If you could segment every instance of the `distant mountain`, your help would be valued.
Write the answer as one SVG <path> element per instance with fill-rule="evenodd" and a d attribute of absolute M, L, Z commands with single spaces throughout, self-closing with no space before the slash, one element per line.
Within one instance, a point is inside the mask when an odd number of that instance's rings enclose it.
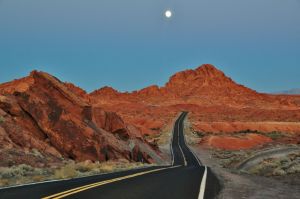
<path fill-rule="evenodd" d="M 277 94 L 282 94 L 295 95 L 299 95 L 300 93 L 300 88 L 297 88 L 293 89 L 283 91 L 277 92 L 275 93 Z"/>
<path fill-rule="evenodd" d="M 290 96 L 274 96 L 257 92 L 251 89 L 237 83 L 214 66 L 210 64 L 205 64 L 191 71 L 191 69 L 179 72 L 171 76 L 168 82 L 164 86 L 160 87 L 153 85 L 140 90 L 129 93 L 121 93 L 114 89 L 109 87 L 102 88 L 90 93 L 90 95 L 92 102 L 102 104 L 106 102 L 110 103 L 131 102 L 137 103 L 140 102 L 145 102 L 149 104 L 163 105 L 186 104 L 195 104 L 203 106 L 223 106 L 225 105 L 233 107 L 272 108 L 272 109 L 281 108 L 281 106 L 288 106 L 299 107 L 299 102 Z"/>
<path fill-rule="evenodd" d="M 300 96 L 292 95 L 280 95 L 260 93 L 237 83 L 220 70 L 210 64 L 205 64 L 196 68 L 178 72 L 170 77 L 167 83 L 163 86 L 152 85 L 140 90 L 129 92 L 120 92 L 110 87 L 105 87 L 97 90 L 89 94 L 89 98 L 92 104 L 102 107 L 106 110 L 118 113 L 126 121 L 139 127 L 143 134 L 147 134 L 160 133 L 164 128 L 164 124 L 170 123 L 177 113 L 183 110 L 190 112 L 191 121 L 196 129 L 195 123 L 199 122 L 206 127 L 199 130 L 205 132 L 228 132 L 252 129 L 264 132 L 278 131 L 287 132 L 300 132 L 300 127 L 282 126 L 263 125 L 255 122 L 300 122 Z M 232 122 L 254 122 L 249 125 L 239 126 L 232 123 L 233 129 L 228 129 Z M 228 122 L 228 125 L 214 124 L 212 128 L 210 122 Z"/>

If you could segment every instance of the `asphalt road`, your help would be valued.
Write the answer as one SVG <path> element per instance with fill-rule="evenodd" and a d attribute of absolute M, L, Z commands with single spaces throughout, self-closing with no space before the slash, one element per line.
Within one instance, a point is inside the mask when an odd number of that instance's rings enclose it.
<path fill-rule="evenodd" d="M 61 198 L 100 199 L 190 199 L 214 198 L 220 190 L 220 184 L 210 169 L 202 165 L 200 161 L 192 152 L 185 143 L 183 132 L 183 121 L 187 114 L 183 112 L 174 124 L 173 136 L 171 145 L 172 157 L 172 165 L 165 167 L 154 167 L 127 171 L 69 180 L 50 182 L 10 188 L 0 190 L 0 199 L 19 199 L 24 198 L 28 199 L 32 198 L 55 199 Z"/>

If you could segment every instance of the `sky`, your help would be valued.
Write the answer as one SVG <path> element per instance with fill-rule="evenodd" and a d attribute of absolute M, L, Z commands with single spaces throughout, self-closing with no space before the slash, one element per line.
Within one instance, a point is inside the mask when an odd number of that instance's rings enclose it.
<path fill-rule="evenodd" d="M 209 63 L 214 65 L 237 82 L 260 92 L 271 92 L 300 87 L 300 0 L 159 0 L 29 0 L 0 0 L 0 82 L 5 82 L 28 75 L 34 69 L 48 72 L 64 81 L 71 82 L 90 92 L 103 86 L 111 86 L 121 91 L 133 91 L 154 84 L 163 86 L 171 75 L 179 71 L 197 67 L 202 64 Z M 173 13 L 172 19 L 166 19 L 163 14 L 169 8 Z"/>

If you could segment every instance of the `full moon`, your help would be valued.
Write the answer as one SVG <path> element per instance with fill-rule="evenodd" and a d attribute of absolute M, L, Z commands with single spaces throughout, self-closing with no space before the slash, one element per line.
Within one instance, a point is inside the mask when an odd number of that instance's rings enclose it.
<path fill-rule="evenodd" d="M 171 18 L 172 16 L 172 11 L 170 10 L 166 10 L 165 13 L 165 17 L 167 18 Z"/>

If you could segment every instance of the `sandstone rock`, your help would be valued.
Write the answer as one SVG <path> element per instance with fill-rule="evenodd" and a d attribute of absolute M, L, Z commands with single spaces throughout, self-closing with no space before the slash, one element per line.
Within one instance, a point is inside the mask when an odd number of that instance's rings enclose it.
<path fill-rule="evenodd" d="M 107 112 L 100 108 L 92 105 L 89 101 L 89 96 L 81 89 L 71 84 L 62 82 L 56 78 L 44 72 L 33 71 L 29 77 L 0 85 L 0 91 L 3 95 L 0 98 L 0 109 L 7 114 L 7 121 L 2 125 L 9 136 L 15 149 L 21 152 L 31 148 L 35 148 L 47 157 L 56 156 L 58 161 L 61 156 L 79 161 L 89 160 L 96 161 L 104 161 L 122 158 L 135 161 L 139 160 L 137 156 L 130 157 L 130 150 L 127 142 L 129 140 L 141 139 L 136 136 L 137 132 L 131 133 L 127 126 L 120 116 L 112 112 Z M 145 161 L 152 158 L 144 154 Z M 9 141 L 3 142 L 3 146 L 8 145 Z M 15 157 L 16 160 L 20 158 Z"/>
<path fill-rule="evenodd" d="M 266 136 L 254 134 L 248 134 L 243 137 L 222 136 L 209 136 L 205 142 L 206 143 L 210 146 L 216 148 L 228 150 L 237 150 L 253 148 L 258 146 L 261 145 L 272 142 L 271 138 L 266 137 Z"/>
<path fill-rule="evenodd" d="M 296 132 L 300 132 L 300 96 L 276 95 L 270 95 L 257 92 L 235 82 L 211 64 L 205 64 L 193 70 L 187 70 L 179 72 L 170 77 L 169 81 L 162 88 L 155 85 L 130 93 L 121 93 L 110 87 L 105 87 L 90 94 L 91 100 L 94 104 L 98 104 L 107 110 L 116 112 L 122 116 L 126 121 L 135 125 L 145 134 L 158 134 L 161 129 L 168 123 L 170 123 L 177 113 L 181 111 L 189 111 L 191 120 L 197 128 L 199 122 L 202 122 L 202 126 L 197 129 L 207 132 L 222 132 L 243 130 L 246 128 L 253 130 L 259 130 L 265 132 L 273 131 Z M 154 120 L 161 125 L 151 125 Z M 274 124 L 270 125 L 270 122 L 274 122 L 283 123 L 276 125 Z M 292 122 L 298 125 L 288 125 Z"/>

